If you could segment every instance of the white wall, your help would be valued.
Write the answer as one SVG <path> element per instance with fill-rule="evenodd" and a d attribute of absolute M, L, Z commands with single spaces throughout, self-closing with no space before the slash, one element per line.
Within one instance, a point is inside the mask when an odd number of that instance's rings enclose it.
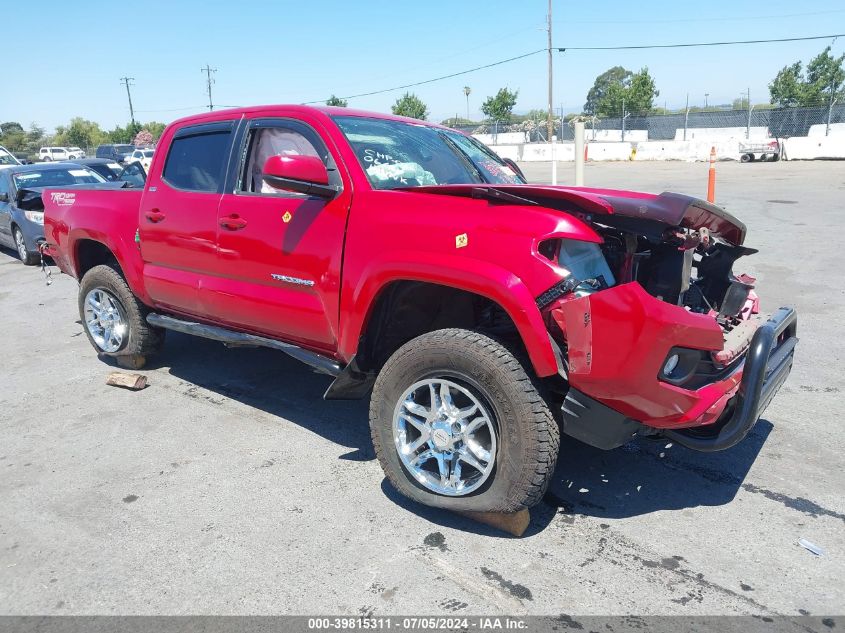
<path fill-rule="evenodd" d="M 715 147 L 717 160 L 739 160 L 740 156 L 739 142 L 735 140 L 711 141 L 653 141 L 637 144 L 637 150 L 635 160 L 639 161 L 648 160 L 666 160 L 705 161 L 709 160 L 711 148 Z"/>
<path fill-rule="evenodd" d="M 726 127 L 724 128 L 687 128 L 686 140 L 691 141 L 696 140 L 715 141 L 735 139 L 746 139 L 747 127 Z M 768 128 L 765 127 L 754 126 L 750 128 L 750 139 L 765 139 L 769 137 Z M 676 129 L 675 140 L 684 140 L 684 132 L 683 128 Z"/>
<path fill-rule="evenodd" d="M 622 130 L 597 130 L 585 129 L 585 139 L 591 142 L 595 141 L 602 142 L 618 142 L 622 141 Z M 648 140 L 648 130 L 625 130 L 625 142 L 636 142 Z"/>
<path fill-rule="evenodd" d="M 783 140 L 785 158 L 789 160 L 834 159 L 845 159 L 845 134 L 839 134 L 826 137 L 794 137 Z"/>
<path fill-rule="evenodd" d="M 724 140 L 667 141 L 621 142 L 587 142 L 587 161 L 621 161 L 625 160 L 648 161 L 660 161 L 675 160 L 692 162 L 709 160 L 711 148 L 715 147 L 717 160 L 739 160 L 743 152 L 744 140 L 728 139 Z M 832 135 L 828 137 L 794 137 L 783 140 L 784 154 L 782 158 L 786 160 L 845 159 L 845 134 Z M 491 149 L 504 158 L 510 158 L 516 161 L 533 162 L 552 160 L 552 145 L 545 143 L 532 143 L 517 145 L 490 145 Z M 568 162 L 574 160 L 574 144 L 569 141 L 555 144 L 555 160 Z"/>
<path fill-rule="evenodd" d="M 481 142 L 487 145 L 499 144 L 500 145 L 510 145 L 527 143 L 528 139 L 525 132 L 503 132 L 498 134 L 473 134 L 472 136 Z"/>
<path fill-rule="evenodd" d="M 817 124 L 809 126 L 808 137 L 822 137 L 826 136 L 826 124 Z M 830 126 L 830 136 L 845 134 L 845 123 L 832 123 Z"/>

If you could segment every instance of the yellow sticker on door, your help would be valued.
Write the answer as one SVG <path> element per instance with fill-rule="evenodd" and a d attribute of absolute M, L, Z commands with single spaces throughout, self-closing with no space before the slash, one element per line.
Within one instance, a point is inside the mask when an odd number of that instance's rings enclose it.
<path fill-rule="evenodd" d="M 282 217 L 284 223 L 289 223 L 293 217 L 290 211 L 286 211 Z"/>
<path fill-rule="evenodd" d="M 465 233 L 458 235 L 455 238 L 456 248 L 462 248 L 468 246 L 468 235 Z"/>

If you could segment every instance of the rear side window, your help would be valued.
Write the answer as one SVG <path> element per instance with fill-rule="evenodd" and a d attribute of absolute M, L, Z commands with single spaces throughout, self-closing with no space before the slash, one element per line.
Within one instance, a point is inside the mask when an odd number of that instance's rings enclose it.
<path fill-rule="evenodd" d="M 219 191 L 225 177 L 225 172 L 229 154 L 231 132 L 227 130 L 177 137 L 172 141 L 165 165 L 163 175 L 164 180 L 173 186 L 185 190 L 205 192 L 215 192 Z"/>

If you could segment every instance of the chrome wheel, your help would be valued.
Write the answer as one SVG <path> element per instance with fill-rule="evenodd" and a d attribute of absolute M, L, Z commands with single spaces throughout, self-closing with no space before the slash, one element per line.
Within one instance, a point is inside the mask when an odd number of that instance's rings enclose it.
<path fill-rule="evenodd" d="M 393 432 L 396 449 L 404 466 L 416 481 L 429 490 L 446 496 L 463 496 L 476 490 L 486 481 L 493 469 L 497 445 L 496 429 L 489 413 L 480 400 L 467 388 L 449 380 L 434 378 L 414 383 L 401 397 L 395 409 L 393 420 Z"/>
<path fill-rule="evenodd" d="M 19 256 L 22 261 L 26 261 L 28 257 L 28 253 L 24 238 L 20 230 L 16 229 L 14 234 L 14 238 L 16 246 Z"/>
<path fill-rule="evenodd" d="M 105 352 L 111 353 L 120 350 L 128 333 L 128 324 L 123 308 L 115 297 L 102 288 L 94 288 L 85 296 L 84 311 L 85 326 L 98 347 Z"/>

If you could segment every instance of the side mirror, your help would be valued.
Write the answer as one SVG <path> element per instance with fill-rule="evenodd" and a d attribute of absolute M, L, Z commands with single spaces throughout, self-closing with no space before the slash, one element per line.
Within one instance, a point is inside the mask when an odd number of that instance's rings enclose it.
<path fill-rule="evenodd" d="M 264 165 L 262 177 L 266 183 L 278 190 L 302 193 L 328 199 L 334 198 L 337 194 L 337 188 L 329 184 L 329 177 L 326 167 L 320 158 L 304 155 L 277 155 L 269 157 Z"/>
<path fill-rule="evenodd" d="M 118 177 L 118 180 L 122 180 L 130 185 L 129 186 L 143 188 L 145 185 L 147 175 L 141 164 L 137 162 L 125 166 Z"/>

